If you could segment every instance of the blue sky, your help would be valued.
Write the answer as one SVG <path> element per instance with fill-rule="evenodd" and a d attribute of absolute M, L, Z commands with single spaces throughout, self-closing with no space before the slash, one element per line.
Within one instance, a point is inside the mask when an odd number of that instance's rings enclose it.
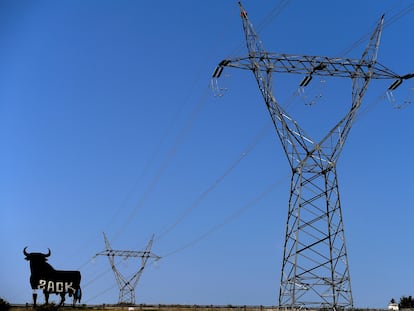
<path fill-rule="evenodd" d="M 0 190 L 0 242 L 4 253 L 0 270 L 0 296 L 12 303 L 30 302 L 29 265 L 23 258 L 22 249 L 27 245 L 29 251 L 53 251 L 49 261 L 55 268 L 82 271 L 83 302 L 90 304 L 117 303 L 119 292 L 106 258 L 93 256 L 104 249 L 102 231 L 106 233 L 114 249 L 142 250 L 154 233 L 155 239 L 152 251 L 163 258 L 147 267 L 136 289 L 136 303 L 277 305 L 290 178 L 289 167 L 252 74 L 246 71 L 227 68 L 220 82 L 227 91 L 220 97 L 214 96 L 209 86 L 211 74 L 221 59 L 246 54 L 237 1 L 8 1 L 0 1 Z M 383 96 L 390 82 L 373 81 L 338 163 L 338 174 L 355 307 L 385 307 L 391 298 L 414 294 L 412 264 L 412 167 L 409 159 L 412 152 L 413 105 L 396 110 Z M 414 71 L 412 33 L 414 24 L 411 1 L 321 1 L 281 1 L 247 0 L 242 2 L 268 51 L 294 54 L 359 57 L 367 42 L 367 38 L 382 14 L 386 14 L 378 61 L 402 75 Z M 291 103 L 289 110 L 304 128 L 317 136 L 325 132 L 349 105 L 350 81 L 343 87 L 316 80 L 303 97 L 293 95 L 302 77 L 276 76 L 275 96 L 282 103 Z M 407 81 L 394 94 L 398 104 L 413 98 L 413 82 Z M 137 270 L 138 261 L 120 261 L 119 268 L 127 275 Z M 319 99 L 314 105 L 307 105 L 314 96 Z"/>

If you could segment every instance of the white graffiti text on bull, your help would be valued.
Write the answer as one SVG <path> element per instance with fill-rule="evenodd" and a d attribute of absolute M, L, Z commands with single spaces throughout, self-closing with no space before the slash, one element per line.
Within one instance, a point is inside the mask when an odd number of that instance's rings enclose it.
<path fill-rule="evenodd" d="M 45 290 L 49 292 L 62 293 L 66 293 L 70 292 L 74 293 L 76 291 L 73 287 L 73 282 L 54 281 L 50 280 L 49 281 L 41 279 L 40 278 L 38 286 L 38 289 Z"/>

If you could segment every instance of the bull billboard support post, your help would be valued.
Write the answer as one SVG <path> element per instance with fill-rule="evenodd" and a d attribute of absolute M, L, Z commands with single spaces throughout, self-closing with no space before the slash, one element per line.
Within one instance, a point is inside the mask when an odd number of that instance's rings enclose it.
<path fill-rule="evenodd" d="M 45 297 L 45 304 L 49 304 L 49 294 L 56 294 L 61 296 L 61 300 L 59 306 L 63 305 L 65 300 L 65 295 L 68 294 L 71 298 L 73 295 L 73 307 L 77 301 L 80 303 L 82 293 L 80 285 L 81 275 L 79 271 L 69 271 L 55 270 L 47 261 L 52 252 L 48 248 L 48 253 L 27 253 L 27 246 L 22 250 L 26 260 L 30 261 L 30 271 L 31 269 L 30 282 L 33 293 L 33 306 L 36 307 L 37 303 L 37 291 L 42 290 Z"/>

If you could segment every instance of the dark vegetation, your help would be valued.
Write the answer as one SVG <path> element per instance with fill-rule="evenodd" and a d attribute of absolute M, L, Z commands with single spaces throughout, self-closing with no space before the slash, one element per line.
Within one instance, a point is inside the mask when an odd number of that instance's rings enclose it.
<path fill-rule="evenodd" d="M 10 305 L 7 301 L 2 298 L 0 298 L 0 311 L 7 311 L 9 310 L 11 306 Z"/>
<path fill-rule="evenodd" d="M 400 298 L 399 307 L 399 309 L 408 308 L 414 308 L 414 301 L 411 295 L 407 297 L 404 296 Z M 393 302 L 393 299 L 392 300 Z"/>

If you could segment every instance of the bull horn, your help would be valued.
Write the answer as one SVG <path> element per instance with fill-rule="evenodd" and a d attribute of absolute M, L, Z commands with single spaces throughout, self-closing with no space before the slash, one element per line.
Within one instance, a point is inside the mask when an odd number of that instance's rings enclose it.
<path fill-rule="evenodd" d="M 27 249 L 27 245 L 23 250 L 23 252 L 25 256 L 29 256 L 29 252 L 28 254 L 26 250 Z"/>
<path fill-rule="evenodd" d="M 49 248 L 48 249 L 48 254 L 45 254 L 45 257 L 49 257 L 51 254 L 51 252 Z"/>

